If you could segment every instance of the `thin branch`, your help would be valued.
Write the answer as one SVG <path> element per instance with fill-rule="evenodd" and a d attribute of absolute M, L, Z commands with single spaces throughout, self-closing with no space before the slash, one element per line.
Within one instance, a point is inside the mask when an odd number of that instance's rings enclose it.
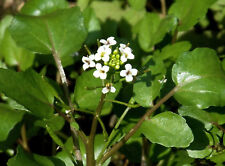
<path fill-rule="evenodd" d="M 90 135 L 88 141 L 86 153 L 87 157 L 87 165 L 89 166 L 93 166 L 95 165 L 94 152 L 94 140 L 96 132 L 98 121 L 98 117 L 100 116 L 103 105 L 104 104 L 104 100 L 106 96 L 106 94 L 103 94 L 102 93 L 101 98 L 97 107 L 94 118 L 93 117 L 91 128 Z"/>
<path fill-rule="evenodd" d="M 139 129 L 141 125 L 145 120 L 149 119 L 149 116 L 155 111 L 165 102 L 171 97 L 173 96 L 177 89 L 177 87 L 175 87 L 155 105 L 145 113 L 135 126 L 117 143 L 109 150 L 106 152 L 102 158 L 99 163 L 101 164 L 103 163 L 116 152 L 120 149 L 135 132 Z"/>
<path fill-rule="evenodd" d="M 166 8 L 166 0 L 160 0 L 161 4 L 161 9 L 163 17 L 167 16 L 166 15 L 166 11 L 167 13 Z"/>
<path fill-rule="evenodd" d="M 59 72 L 61 79 L 65 94 L 69 104 L 71 111 L 71 119 L 73 119 L 73 115 L 72 114 L 74 111 L 72 103 L 70 99 L 69 93 L 68 84 L 65 72 L 64 71 L 59 55 L 56 50 L 55 45 L 53 40 L 51 31 L 49 30 L 49 26 L 47 22 L 48 21 L 43 22 L 45 23 L 48 32 L 48 36 L 52 47 L 52 54 L 54 58 L 55 62 Z M 80 166 L 81 164 L 82 166 L 82 160 L 81 155 L 82 157 L 79 147 L 78 140 L 78 131 L 77 131 L 72 127 L 70 127 L 71 131 L 71 134 L 73 138 L 74 147 L 75 151 L 75 155 L 77 160 Z"/>

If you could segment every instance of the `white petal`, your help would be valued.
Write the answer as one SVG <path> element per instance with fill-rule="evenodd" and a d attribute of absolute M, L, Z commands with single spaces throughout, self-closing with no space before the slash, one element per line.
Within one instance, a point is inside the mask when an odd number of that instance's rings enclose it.
<path fill-rule="evenodd" d="M 122 70 L 120 73 L 121 78 L 122 77 L 125 77 L 127 72 L 125 71 L 127 70 Z"/>
<path fill-rule="evenodd" d="M 107 56 L 106 53 L 102 59 L 104 62 L 108 62 L 110 58 L 108 54 Z"/>
<path fill-rule="evenodd" d="M 124 44 L 120 44 L 120 48 L 125 49 L 126 47 L 126 45 Z"/>
<path fill-rule="evenodd" d="M 121 56 L 121 60 L 123 63 L 127 61 L 127 59 L 125 55 L 124 54 Z"/>
<path fill-rule="evenodd" d="M 116 90 L 115 87 L 111 86 L 110 91 L 110 92 L 115 93 Z"/>
<path fill-rule="evenodd" d="M 97 63 L 96 65 L 96 69 L 99 70 L 101 70 L 102 66 L 100 63 Z"/>
<path fill-rule="evenodd" d="M 89 61 L 89 58 L 84 56 L 82 58 L 82 62 L 85 63 L 87 62 L 85 61 Z"/>
<path fill-rule="evenodd" d="M 93 77 L 99 78 L 100 77 L 100 73 L 97 69 L 96 71 L 94 71 L 93 75 L 95 76 Z"/>
<path fill-rule="evenodd" d="M 106 73 L 100 73 L 100 79 L 106 79 L 107 75 Z"/>
<path fill-rule="evenodd" d="M 138 71 L 137 69 L 131 69 L 131 72 L 133 76 L 136 76 Z"/>
<path fill-rule="evenodd" d="M 95 59 L 95 55 L 93 54 L 92 53 L 89 57 L 90 60 L 94 60 Z"/>
<path fill-rule="evenodd" d="M 109 70 L 109 66 L 103 66 L 102 69 L 106 72 L 110 71 Z"/>
<path fill-rule="evenodd" d="M 104 39 L 102 39 L 101 38 L 100 43 L 105 44 L 107 44 L 107 41 Z"/>
<path fill-rule="evenodd" d="M 129 82 L 131 82 L 133 80 L 133 76 L 131 75 L 127 75 L 126 77 L 126 81 Z"/>
<path fill-rule="evenodd" d="M 90 67 L 95 67 L 95 62 L 94 61 L 90 61 Z"/>
<path fill-rule="evenodd" d="M 105 47 L 105 53 L 108 55 L 110 55 L 112 51 L 111 48 L 107 47 L 106 49 Z"/>
<path fill-rule="evenodd" d="M 131 64 L 126 64 L 125 67 L 126 70 L 131 70 L 132 68 Z"/>
<path fill-rule="evenodd" d="M 95 56 L 95 60 L 97 61 L 101 60 L 101 56 L 100 53 L 96 53 Z"/>
<path fill-rule="evenodd" d="M 105 45 L 101 46 L 100 46 L 97 51 L 97 52 L 101 54 L 101 51 L 102 53 L 105 49 Z"/>
<path fill-rule="evenodd" d="M 84 65 L 83 63 L 83 70 L 85 70 L 89 68 L 89 66 L 86 62 Z"/>
<path fill-rule="evenodd" d="M 127 58 L 130 59 L 134 59 L 134 56 L 131 52 L 129 53 Z"/>
<path fill-rule="evenodd" d="M 114 37 L 108 37 L 107 40 L 108 41 L 114 40 Z"/>
<path fill-rule="evenodd" d="M 128 53 L 128 54 L 132 52 L 132 49 L 130 47 L 126 47 L 124 50 L 124 52 Z"/>
<path fill-rule="evenodd" d="M 105 86 L 102 90 L 102 93 L 105 94 L 109 92 L 109 89 L 106 87 Z"/>

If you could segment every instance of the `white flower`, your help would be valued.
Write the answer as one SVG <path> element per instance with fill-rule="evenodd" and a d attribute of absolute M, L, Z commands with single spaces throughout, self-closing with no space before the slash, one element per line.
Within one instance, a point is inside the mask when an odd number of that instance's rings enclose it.
<path fill-rule="evenodd" d="M 96 64 L 96 69 L 98 70 L 94 71 L 93 75 L 95 76 L 93 77 L 99 78 L 100 76 L 100 79 L 106 79 L 107 75 L 107 73 L 109 70 L 109 66 L 103 66 L 99 63 Z"/>
<path fill-rule="evenodd" d="M 110 47 L 109 49 L 109 46 L 105 45 L 101 46 L 98 48 L 96 55 L 95 53 L 95 60 L 98 61 L 102 59 L 104 62 L 108 62 L 110 58 L 110 56 L 108 55 L 110 55 L 112 51 Z"/>
<path fill-rule="evenodd" d="M 122 54 L 121 59 L 121 60 L 123 63 L 127 61 L 127 59 L 134 59 L 134 54 L 133 56 L 132 49 L 131 48 L 124 44 L 120 44 L 120 48 L 119 49 Z"/>
<path fill-rule="evenodd" d="M 120 73 L 121 78 L 122 77 L 125 77 L 127 82 L 131 82 L 133 80 L 133 76 L 136 76 L 138 71 L 136 70 L 138 69 L 132 69 L 132 66 L 130 64 L 126 64 L 125 67 L 126 70 L 122 70 Z"/>
<path fill-rule="evenodd" d="M 105 85 L 107 86 L 102 89 L 102 93 L 105 94 L 109 92 L 115 93 L 116 90 L 115 87 L 111 86 L 113 85 L 109 83 Z"/>
<path fill-rule="evenodd" d="M 101 38 L 100 43 L 104 44 L 105 45 L 111 46 L 116 44 L 117 43 L 114 39 L 114 37 L 110 37 L 108 38 L 106 39 L 108 40 L 102 39 Z"/>
<path fill-rule="evenodd" d="M 84 63 L 83 66 L 84 71 L 85 70 L 91 67 L 95 67 L 95 62 L 93 61 L 95 58 L 95 57 L 92 53 L 89 57 L 85 57 L 84 55 L 82 58 L 82 62 Z"/>

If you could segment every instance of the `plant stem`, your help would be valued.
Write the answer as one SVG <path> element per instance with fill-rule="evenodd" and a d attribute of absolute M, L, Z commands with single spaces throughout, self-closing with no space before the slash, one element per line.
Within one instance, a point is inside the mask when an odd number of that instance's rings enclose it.
<path fill-rule="evenodd" d="M 160 0 L 161 4 L 161 9 L 163 17 L 167 16 L 166 15 L 166 0 Z"/>
<path fill-rule="evenodd" d="M 71 118 L 69 119 L 73 119 L 73 117 L 72 112 L 74 111 L 71 100 L 70 99 L 69 93 L 68 84 L 64 70 L 60 59 L 58 54 L 56 52 L 54 48 L 53 51 L 53 56 L 60 75 L 64 90 L 66 96 L 71 110 Z M 82 165 L 82 159 L 78 141 L 78 131 L 77 131 L 72 127 L 70 127 L 71 133 L 73 139 L 75 154 L 76 160 L 78 161 L 79 165 Z"/>
<path fill-rule="evenodd" d="M 116 134 L 116 132 L 120 124 L 124 118 L 125 116 L 131 108 L 129 107 L 127 107 L 117 122 L 110 135 L 106 143 L 100 153 L 97 159 L 97 164 L 103 156 L 103 155 L 105 151 L 108 147 L 112 140 Z"/>
<path fill-rule="evenodd" d="M 23 124 L 21 130 L 21 131 L 22 145 L 24 149 L 28 152 L 30 152 L 30 148 L 29 148 L 26 134 L 26 128 L 25 124 Z"/>
<path fill-rule="evenodd" d="M 115 100 L 107 99 L 104 100 L 107 102 L 111 102 L 115 103 L 126 106 L 132 108 L 137 108 L 141 106 L 138 104 L 131 104 L 119 101 Z"/>
<path fill-rule="evenodd" d="M 121 148 L 134 133 L 139 129 L 141 125 L 145 120 L 149 119 L 149 116 L 155 111 L 165 102 L 171 97 L 173 96 L 177 89 L 177 87 L 175 87 L 155 105 L 145 113 L 135 126 L 117 143 L 108 151 L 106 152 L 102 158 L 99 163 L 101 164 L 103 163 L 117 151 Z"/>
<path fill-rule="evenodd" d="M 88 141 L 86 152 L 87 158 L 87 166 L 95 166 L 94 149 L 94 140 L 96 132 L 98 121 L 98 117 L 100 116 L 106 94 L 103 94 L 102 92 L 101 98 L 98 105 L 96 110 L 95 115 L 93 118 L 91 128 L 90 135 Z"/>

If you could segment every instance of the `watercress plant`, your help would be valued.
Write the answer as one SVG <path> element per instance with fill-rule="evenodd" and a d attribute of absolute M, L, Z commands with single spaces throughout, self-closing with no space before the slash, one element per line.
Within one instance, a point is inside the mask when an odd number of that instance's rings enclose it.
<path fill-rule="evenodd" d="M 225 153 L 224 135 L 225 81 L 225 59 L 224 32 L 225 4 L 223 0 L 162 0 L 158 1 L 144 0 L 111 1 L 93 0 L 78 0 L 74 2 L 68 2 L 64 0 L 30 0 L 12 8 L 18 11 L 9 13 L 5 0 L 0 18 L 0 117 L 1 121 L 0 130 L 0 158 L 7 156 L 6 159 L 0 159 L 0 165 L 17 166 L 23 165 L 28 166 L 77 166 L 134 165 L 219 165 L 223 165 Z"/>

